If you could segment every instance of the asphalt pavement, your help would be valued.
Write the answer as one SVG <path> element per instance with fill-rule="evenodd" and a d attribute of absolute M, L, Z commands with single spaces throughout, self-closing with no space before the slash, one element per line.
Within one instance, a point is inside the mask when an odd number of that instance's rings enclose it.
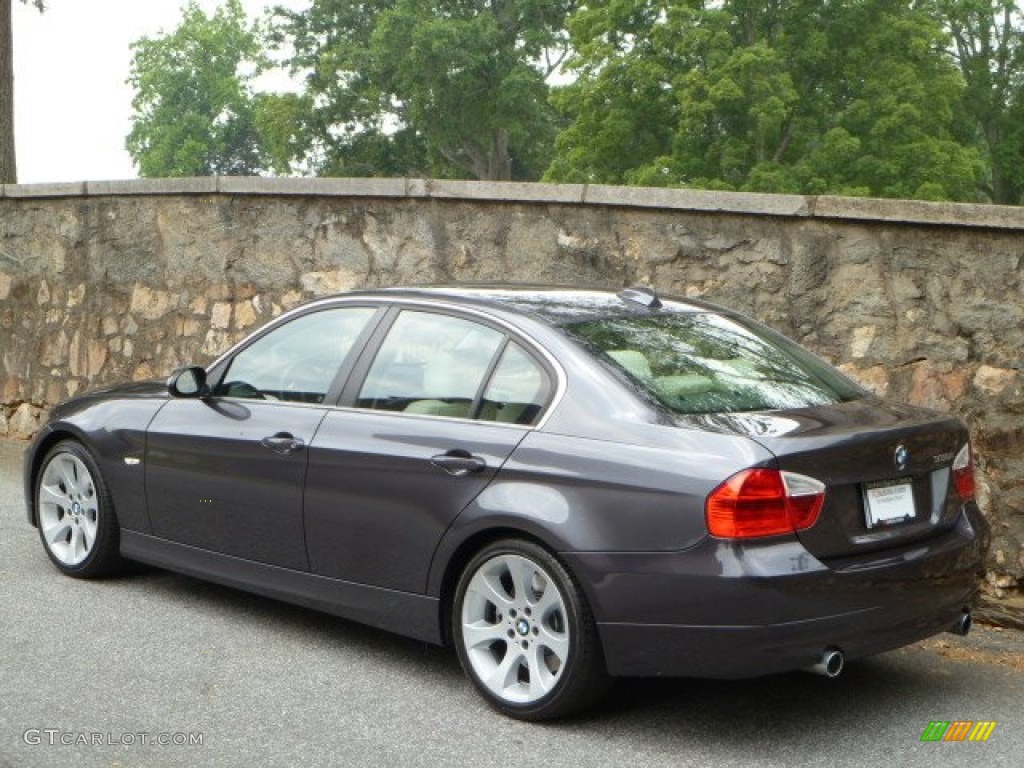
<path fill-rule="evenodd" d="M 557 724 L 533 725 L 512 721 L 488 709 L 463 676 L 453 653 L 317 613 L 151 568 L 112 579 L 87 583 L 63 577 L 49 562 L 25 517 L 21 478 L 22 443 L 0 440 L 0 768 L 59 766 L 116 768 L 178 766 L 455 766 L 529 768 L 612 766 L 646 767 L 807 766 L 1022 766 L 1024 760 L 1024 634 L 980 626 L 967 639 L 944 635 L 909 648 L 850 664 L 835 681 L 799 672 L 750 681 L 620 680 L 608 702 L 588 716 Z M 921 735 L 932 721 L 995 721 L 987 742 L 921 742 Z"/>

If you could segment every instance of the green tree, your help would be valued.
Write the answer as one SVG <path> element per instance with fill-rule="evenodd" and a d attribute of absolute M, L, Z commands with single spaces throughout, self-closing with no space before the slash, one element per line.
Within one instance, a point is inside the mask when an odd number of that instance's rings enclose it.
<path fill-rule="evenodd" d="M 555 159 L 545 176 L 550 180 L 592 181 L 780 192 L 825 193 L 935 199 L 974 199 L 981 166 L 976 150 L 957 141 L 953 128 L 963 83 L 945 52 L 948 40 L 936 18 L 924 5 L 897 0 L 828 0 L 688 2 L 669 0 L 593 0 L 573 13 L 569 23 L 575 54 L 568 63 L 579 79 L 555 93 L 554 102 L 572 122 L 557 138 Z"/>
<path fill-rule="evenodd" d="M 983 191 L 986 198 L 997 204 L 1024 204 L 1024 21 L 1015 1 L 1009 0 L 940 0 L 938 7 L 953 39 L 955 58 L 966 83 L 962 113 L 970 118 L 967 128 L 980 145 L 988 162 L 989 172 Z"/>
<path fill-rule="evenodd" d="M 293 71 L 305 74 L 306 96 L 312 109 L 299 123 L 304 159 L 323 175 L 422 175 L 487 179 L 537 178 L 550 161 L 555 128 L 546 79 L 556 67 L 565 44 L 564 21 L 568 0 L 316 0 L 301 13 L 277 8 L 276 42 L 294 49 Z"/>
<path fill-rule="evenodd" d="M 276 162 L 285 151 L 280 145 L 287 140 L 277 130 L 273 152 L 265 149 L 259 118 L 271 126 L 288 105 L 286 97 L 255 96 L 251 83 L 267 64 L 257 24 L 250 24 L 238 0 L 229 0 L 209 16 L 192 0 L 183 9 L 182 23 L 171 33 L 153 38 L 143 38 L 132 44 L 134 54 L 128 82 L 135 88 L 133 126 L 125 144 L 143 177 L 165 177 L 255 174 Z"/>
<path fill-rule="evenodd" d="M 0 0 L 0 183 L 17 183 L 17 169 L 14 126 L 14 90 L 12 13 L 13 0 Z M 26 4 L 30 3 L 41 12 L 46 9 L 44 0 L 20 0 Z"/>

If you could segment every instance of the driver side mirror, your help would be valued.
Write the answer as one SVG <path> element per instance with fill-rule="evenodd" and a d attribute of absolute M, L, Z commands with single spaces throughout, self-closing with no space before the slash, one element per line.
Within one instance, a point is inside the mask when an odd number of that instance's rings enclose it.
<path fill-rule="evenodd" d="M 208 396 L 210 392 L 206 382 L 206 370 L 195 365 L 177 370 L 171 375 L 167 381 L 168 390 L 173 397 L 184 398 L 200 398 Z"/>

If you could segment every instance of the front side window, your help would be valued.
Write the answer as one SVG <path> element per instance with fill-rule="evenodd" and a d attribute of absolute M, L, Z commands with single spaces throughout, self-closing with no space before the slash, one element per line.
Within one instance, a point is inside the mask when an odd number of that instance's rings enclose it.
<path fill-rule="evenodd" d="M 635 317 L 614 317 L 572 324 L 566 330 L 597 354 L 612 362 L 671 409 L 679 413 L 718 413 L 801 408 L 861 398 L 866 393 L 840 374 L 791 341 L 731 317 L 708 312 L 687 312 Z"/>
<path fill-rule="evenodd" d="M 322 310 L 297 317 L 274 329 L 242 350 L 234 357 L 214 394 L 220 396 L 278 400 L 307 403 L 322 403 L 342 363 L 376 310 L 368 307 L 349 307 Z"/>
<path fill-rule="evenodd" d="M 357 399 L 357 407 L 430 415 L 471 418 L 478 393 L 504 338 L 502 332 L 462 318 L 426 312 L 406 310 L 399 314 L 377 353 Z"/>

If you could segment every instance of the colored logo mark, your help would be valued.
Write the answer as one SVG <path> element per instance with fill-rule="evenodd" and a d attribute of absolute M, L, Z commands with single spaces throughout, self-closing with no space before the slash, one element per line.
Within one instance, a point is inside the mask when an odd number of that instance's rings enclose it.
<path fill-rule="evenodd" d="M 987 741 L 997 725 L 997 721 L 931 721 L 922 734 L 920 740 L 933 742 L 942 741 Z"/>

